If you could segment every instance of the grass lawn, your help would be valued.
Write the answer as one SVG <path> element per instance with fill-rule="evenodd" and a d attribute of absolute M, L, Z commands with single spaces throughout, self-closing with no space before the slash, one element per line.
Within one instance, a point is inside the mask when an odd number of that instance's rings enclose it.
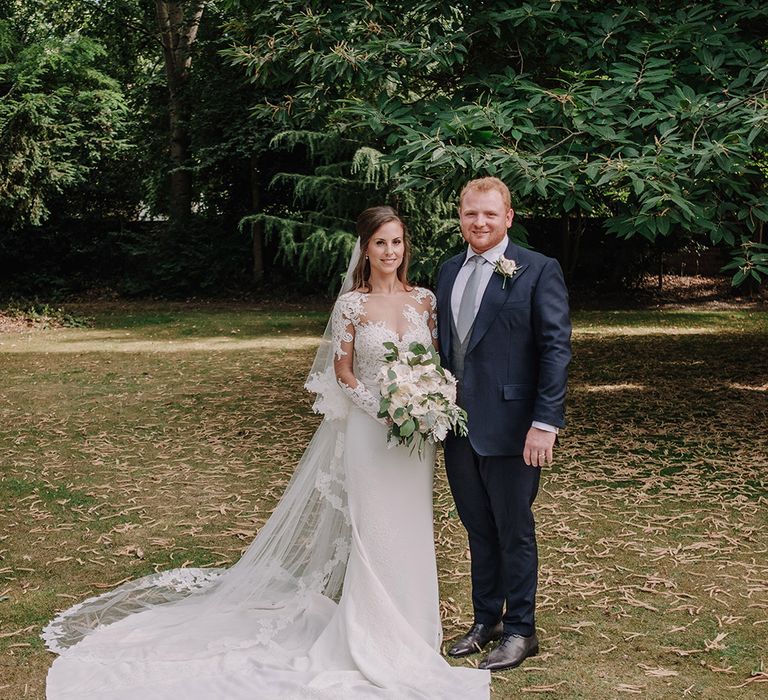
<path fill-rule="evenodd" d="M 566 428 L 555 466 L 546 470 L 536 507 L 540 548 L 539 629 L 543 653 L 518 669 L 494 675 L 493 698 L 516 698 L 532 693 L 554 698 L 759 698 L 768 691 L 768 396 L 768 314 L 762 311 L 575 312 L 574 351 Z M 324 312 L 262 309 L 247 306 L 195 307 L 151 305 L 95 306 L 81 311 L 95 317 L 94 327 L 0 333 L 0 699 L 44 698 L 45 675 L 52 659 L 37 635 L 55 611 L 125 580 L 165 567 L 233 563 L 267 517 L 318 422 L 301 387 L 326 317 Z M 465 538 L 441 469 L 436 482 L 436 537 L 446 640 L 458 635 L 472 619 Z"/>

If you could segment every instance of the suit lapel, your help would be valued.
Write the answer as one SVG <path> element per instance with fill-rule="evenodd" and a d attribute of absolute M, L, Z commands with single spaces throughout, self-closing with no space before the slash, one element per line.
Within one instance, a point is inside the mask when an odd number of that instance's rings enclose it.
<path fill-rule="evenodd" d="M 465 352 L 469 354 L 482 338 L 492 324 L 509 295 L 510 291 L 519 278 L 527 270 L 528 265 L 520 265 L 519 269 L 512 278 L 507 278 L 504 285 L 504 277 L 496 272 L 492 274 L 485 291 L 473 325 L 470 341 Z M 516 254 L 519 250 L 511 241 L 505 252 L 505 257 L 520 260 Z"/>
<path fill-rule="evenodd" d="M 440 338 L 440 348 L 445 358 L 450 357 L 451 349 L 451 324 L 452 320 L 451 301 L 452 290 L 457 276 L 467 253 L 463 253 L 448 260 L 445 264 L 443 273 L 441 277 L 441 283 L 437 290 L 438 327 Z"/>

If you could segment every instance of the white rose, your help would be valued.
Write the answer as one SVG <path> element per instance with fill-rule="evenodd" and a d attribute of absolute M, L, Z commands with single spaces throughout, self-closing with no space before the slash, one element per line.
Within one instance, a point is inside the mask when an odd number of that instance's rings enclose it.
<path fill-rule="evenodd" d="M 501 274 L 507 277 L 513 276 L 516 272 L 518 268 L 517 264 L 514 260 L 505 258 L 502 254 L 496 262 L 496 270 Z"/>
<path fill-rule="evenodd" d="M 439 376 L 434 373 L 427 375 L 423 375 L 420 379 L 418 385 L 421 393 L 426 394 L 439 393 L 442 389 Z"/>
<path fill-rule="evenodd" d="M 414 397 L 419 396 L 421 392 L 416 384 L 411 381 L 404 381 L 402 382 L 398 382 L 397 392 L 409 397 Z"/>
<path fill-rule="evenodd" d="M 414 376 L 412 368 L 407 365 L 399 364 L 393 368 L 396 376 L 396 381 L 399 383 L 413 381 Z"/>
<path fill-rule="evenodd" d="M 395 410 L 399 408 L 406 408 L 410 401 L 410 397 L 404 393 L 398 390 L 390 395 L 390 406 L 389 411 L 391 415 Z"/>

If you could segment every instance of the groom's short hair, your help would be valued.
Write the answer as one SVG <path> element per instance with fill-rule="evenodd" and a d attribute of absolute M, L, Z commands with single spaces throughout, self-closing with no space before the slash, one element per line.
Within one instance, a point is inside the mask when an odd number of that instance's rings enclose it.
<path fill-rule="evenodd" d="M 488 192 L 494 190 L 498 191 L 501 195 L 506 209 L 511 209 L 511 195 L 509 190 L 503 181 L 495 177 L 484 177 L 469 181 L 460 192 L 459 203 L 460 208 L 464 197 L 468 191 Z"/>

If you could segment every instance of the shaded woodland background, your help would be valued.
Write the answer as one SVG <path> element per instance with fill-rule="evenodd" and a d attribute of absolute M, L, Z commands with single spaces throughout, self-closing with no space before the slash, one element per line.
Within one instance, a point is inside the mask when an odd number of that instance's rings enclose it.
<path fill-rule="evenodd" d="M 264 293 L 289 296 L 332 291 L 352 244 L 353 221 L 364 206 L 387 202 L 397 206 L 410 224 L 416 250 L 413 277 L 428 285 L 440 261 L 455 252 L 461 243 L 454 217 L 456 194 L 465 179 L 491 173 L 509 184 L 518 214 L 512 236 L 560 259 L 572 288 L 629 290 L 649 272 L 718 272 L 727 262 L 735 285 L 753 295 L 768 271 L 764 229 L 768 214 L 766 141 L 768 69 L 765 32 L 768 10 L 763 2 L 601 2 L 586 0 L 507 2 L 356 1 L 154 0 L 0 0 L 0 297 L 57 299 L 77 294 L 180 297 Z"/>

